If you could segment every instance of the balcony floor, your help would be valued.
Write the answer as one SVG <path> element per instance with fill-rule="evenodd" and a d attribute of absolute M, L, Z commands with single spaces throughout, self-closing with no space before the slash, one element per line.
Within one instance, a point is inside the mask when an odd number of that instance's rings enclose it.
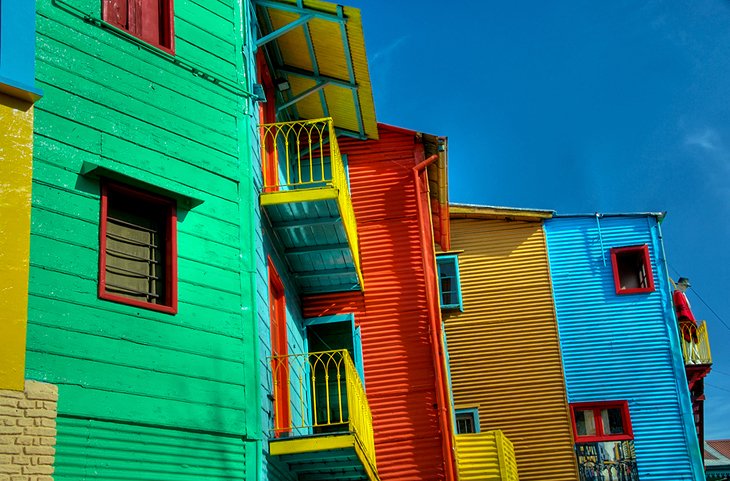
<path fill-rule="evenodd" d="M 316 435 L 284 439 L 270 440 L 270 454 L 277 457 L 288 465 L 291 471 L 296 472 L 300 481 L 358 480 L 371 481 L 379 481 L 376 470 L 372 467 L 365 456 L 355 435 L 351 433 L 328 435 Z"/>
<path fill-rule="evenodd" d="M 302 189 L 265 193 L 261 193 L 261 205 L 265 208 L 286 257 L 287 262 L 295 278 L 302 293 L 307 294 L 360 290 L 359 280 L 337 202 L 337 191 L 330 186 L 306 190 Z"/>

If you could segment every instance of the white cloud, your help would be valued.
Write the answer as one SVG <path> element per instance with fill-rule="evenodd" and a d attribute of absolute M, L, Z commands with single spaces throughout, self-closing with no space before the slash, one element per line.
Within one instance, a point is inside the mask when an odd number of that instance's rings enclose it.
<path fill-rule="evenodd" d="M 385 47 L 379 50 L 373 54 L 372 58 L 372 62 L 375 63 L 382 60 L 393 52 L 397 48 L 407 40 L 411 36 L 407 35 L 402 35 Z"/>
<path fill-rule="evenodd" d="M 728 154 L 724 146 L 721 138 L 718 132 L 712 128 L 705 128 L 705 129 L 691 133 L 685 136 L 684 142 L 686 146 L 697 147 L 708 152 L 723 154 Z"/>

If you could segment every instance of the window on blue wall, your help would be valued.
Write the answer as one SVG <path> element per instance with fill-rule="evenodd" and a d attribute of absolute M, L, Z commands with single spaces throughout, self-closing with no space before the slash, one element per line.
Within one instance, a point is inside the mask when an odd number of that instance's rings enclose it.
<path fill-rule="evenodd" d="M 439 280 L 439 286 L 441 305 L 441 309 L 462 309 L 462 299 L 459 274 L 458 259 L 457 255 L 441 255 L 437 257 L 437 264 Z"/>
<path fill-rule="evenodd" d="M 645 243 L 644 245 L 613 248 L 611 250 L 611 256 L 615 290 L 617 294 L 633 294 L 654 292 L 654 285 L 648 247 Z"/>
<path fill-rule="evenodd" d="M 480 433 L 480 430 L 478 409 L 470 408 L 468 409 L 459 409 L 455 410 L 455 418 L 456 434 Z"/>

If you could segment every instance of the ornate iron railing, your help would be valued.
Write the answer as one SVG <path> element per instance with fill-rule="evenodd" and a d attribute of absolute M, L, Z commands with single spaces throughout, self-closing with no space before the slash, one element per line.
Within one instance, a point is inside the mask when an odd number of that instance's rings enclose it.
<path fill-rule="evenodd" d="M 285 414 L 280 412 L 280 404 L 274 401 L 275 419 L 272 434 L 277 438 L 302 436 L 327 433 L 353 433 L 371 464 L 375 467 L 375 454 L 372 416 L 364 387 L 356 368 L 347 350 L 333 350 L 271 357 L 273 388 L 274 396 L 287 388 L 290 401 L 290 411 Z M 287 379 L 288 386 L 284 387 L 279 385 L 282 379 Z M 285 370 L 282 376 L 281 370 Z"/>
<path fill-rule="evenodd" d="M 356 222 L 349 187 L 347 173 L 343 163 L 337 140 L 332 118 L 264 124 L 260 126 L 261 139 L 264 158 L 264 193 L 329 187 L 337 190 L 337 202 L 357 272 L 362 286 L 362 280 Z"/>
<path fill-rule="evenodd" d="M 699 326 L 687 323 L 683 323 L 679 325 L 680 333 L 680 337 L 685 364 L 712 364 L 712 359 L 706 322 L 703 320 Z"/>

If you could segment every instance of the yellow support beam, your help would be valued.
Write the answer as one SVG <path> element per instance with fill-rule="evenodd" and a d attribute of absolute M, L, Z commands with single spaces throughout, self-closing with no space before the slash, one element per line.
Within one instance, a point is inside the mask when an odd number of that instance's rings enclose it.
<path fill-rule="evenodd" d="M 2 128 L 0 135 L 0 174 L 2 195 L 0 201 L 0 269 L 3 273 L 0 279 L 0 333 L 2 344 L 0 351 L 0 389 L 24 390 L 24 382 L 28 292 L 30 233 L 33 127 L 33 104 L 0 93 L 0 124 Z"/>

